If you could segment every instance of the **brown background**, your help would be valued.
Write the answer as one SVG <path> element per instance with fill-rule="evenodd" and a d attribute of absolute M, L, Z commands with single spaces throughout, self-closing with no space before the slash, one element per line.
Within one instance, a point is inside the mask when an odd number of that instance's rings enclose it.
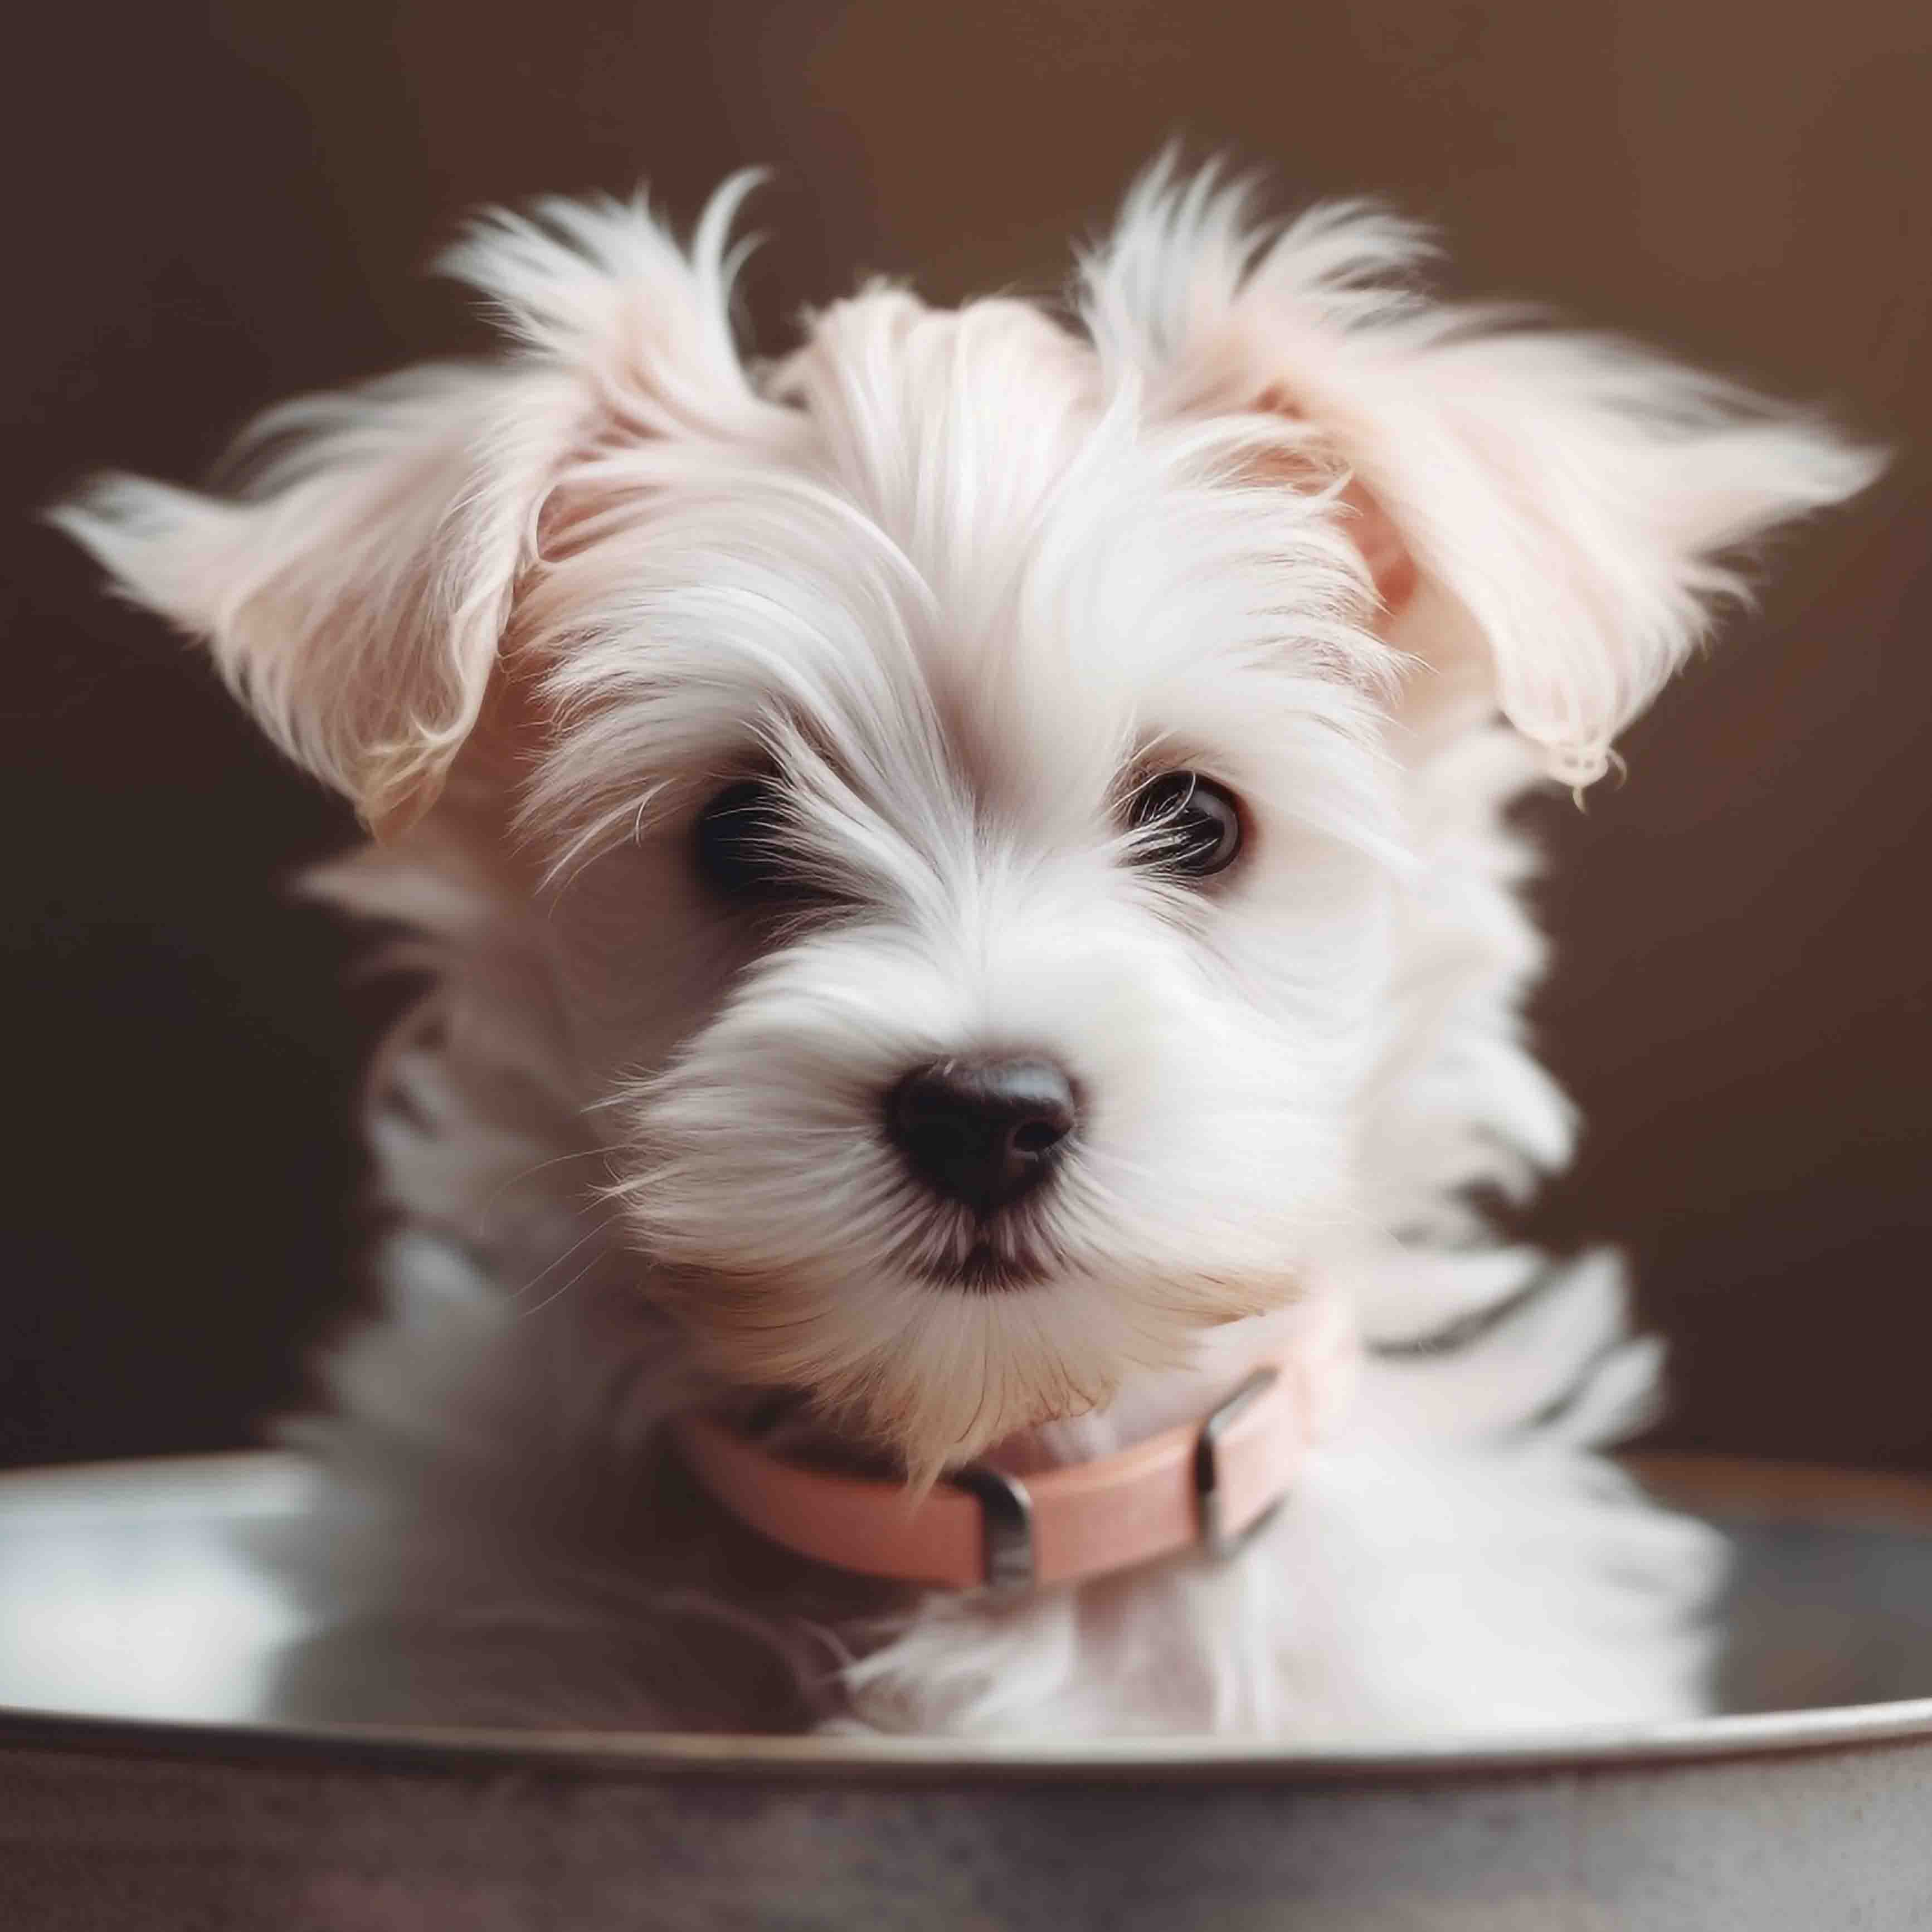
<path fill-rule="evenodd" d="M 1184 5 L 1146 0 L 820 0 L 676 8 L 572 0 L 492 11 L 472 0 L 37 6 L 14 20 L 1 122 L 11 288 L 0 304 L 4 481 L 5 977 L 12 1129 L 0 1281 L 0 1460 L 63 1457 L 237 1442 L 298 1385 L 302 1352 L 354 1292 L 351 1080 L 381 996 L 341 988 L 350 949 L 325 921 L 278 896 L 291 867 L 349 836 L 346 814 L 261 750 L 203 670 L 154 625 L 100 598 L 87 568 L 27 516 L 64 481 L 103 461 L 191 476 L 239 418 L 268 400 L 474 338 L 454 297 L 417 274 L 425 253 L 478 200 L 650 180 L 682 215 L 734 164 L 775 164 L 750 306 L 763 340 L 866 268 L 916 274 L 932 294 L 1058 280 L 1065 248 L 1169 134 L 1270 166 L 1286 198 L 1379 192 L 1444 226 L 1469 286 L 1537 296 L 1835 407 L 1902 450 L 1894 476 L 1867 504 L 1800 546 L 1762 610 L 1632 736 L 1628 788 L 1544 812 L 1560 970 L 1538 1014 L 1550 1056 L 1593 1123 L 1582 1162 L 1540 1215 L 1555 1238 L 1614 1234 L 1636 1252 L 1648 1310 L 1677 1344 L 1676 1443 L 1932 1466 L 1927 1372 L 1928 842 L 1932 369 L 1923 344 L 1932 302 L 1932 11 L 1919 0 L 1709 0 Z"/>

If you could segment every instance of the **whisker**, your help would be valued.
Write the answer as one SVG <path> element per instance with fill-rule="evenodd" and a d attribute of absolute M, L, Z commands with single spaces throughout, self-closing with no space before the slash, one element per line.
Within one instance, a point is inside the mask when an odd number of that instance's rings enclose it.
<path fill-rule="evenodd" d="M 614 1215 L 594 1224 L 508 1298 L 514 1304 L 542 1284 L 546 1277 L 577 1252 L 590 1240 L 609 1231 L 616 1223 L 618 1218 Z"/>
<path fill-rule="evenodd" d="M 604 1156 L 604 1150 L 594 1147 L 578 1149 L 552 1156 L 533 1163 L 510 1177 L 506 1185 L 512 1186 L 574 1161 L 586 1160 Z"/>
<path fill-rule="evenodd" d="M 553 1292 L 533 1306 L 522 1311 L 519 1320 L 526 1320 L 540 1313 L 558 1300 L 587 1276 L 596 1266 L 598 1257 L 594 1256 Z"/>

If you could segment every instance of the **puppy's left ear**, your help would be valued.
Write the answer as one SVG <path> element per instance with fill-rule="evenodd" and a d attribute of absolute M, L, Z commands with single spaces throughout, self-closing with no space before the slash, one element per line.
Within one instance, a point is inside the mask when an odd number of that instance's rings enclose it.
<path fill-rule="evenodd" d="M 1882 468 L 1881 455 L 1850 445 L 1822 424 L 1619 343 L 1538 329 L 1498 311 L 1448 308 L 1414 292 L 1425 239 L 1406 224 L 1360 206 L 1319 208 L 1278 232 L 1251 225 L 1245 191 L 1208 173 L 1182 182 L 1163 164 L 1133 190 L 1114 238 L 1086 266 L 1087 314 L 1104 360 L 1132 367 L 1158 410 L 1287 412 L 1308 424 L 1313 450 L 1348 480 L 1341 500 L 1381 599 L 1381 633 L 1418 665 L 1404 694 L 1403 716 L 1424 736 L 1496 708 L 1544 751 L 1551 776 L 1580 786 L 1602 775 L 1616 735 L 1642 710 L 1708 629 L 1715 605 L 1743 592 L 1738 553 L 1784 523 L 1856 494 Z"/>
<path fill-rule="evenodd" d="M 730 220 L 752 178 L 739 177 L 714 196 L 686 254 L 638 203 L 547 202 L 530 218 L 498 214 L 480 220 L 442 266 L 484 294 L 512 339 L 511 352 L 494 362 L 422 367 L 340 394 L 301 400 L 268 413 L 242 440 L 248 482 L 233 496 L 210 496 L 130 476 L 104 477 L 51 514 L 107 568 L 123 592 L 206 643 L 218 668 L 270 734 L 296 760 L 349 796 L 379 835 L 403 830 L 434 802 L 483 706 L 520 580 L 536 561 L 544 512 L 572 467 L 628 439 L 732 436 L 760 410 L 734 346 L 728 317 Z"/>

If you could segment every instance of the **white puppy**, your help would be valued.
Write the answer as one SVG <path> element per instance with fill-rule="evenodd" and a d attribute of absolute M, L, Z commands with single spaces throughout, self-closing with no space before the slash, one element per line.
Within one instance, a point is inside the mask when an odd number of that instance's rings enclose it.
<path fill-rule="evenodd" d="M 1700 1697 L 1712 1540 L 1648 1504 L 1596 1453 L 1648 1412 L 1657 1351 L 1628 1336 L 1612 1259 L 1557 1264 L 1486 1238 L 1478 1204 L 1564 1160 L 1570 1118 L 1524 1042 L 1520 1007 L 1542 956 L 1516 894 L 1529 861 L 1504 808 L 1545 777 L 1580 788 L 1733 593 L 1738 547 L 1862 487 L 1876 464 L 1820 425 L 1625 347 L 1424 299 L 1412 229 L 1355 206 L 1256 227 L 1241 189 L 1156 168 L 1081 266 L 1070 313 L 998 298 L 944 311 L 877 286 L 817 316 L 783 361 L 748 364 L 730 325 L 734 182 L 682 250 L 640 205 L 558 202 L 478 223 L 448 265 L 484 294 L 511 340 L 494 362 L 423 368 L 266 418 L 250 482 L 232 500 L 111 478 L 58 514 L 130 595 L 198 638 L 277 741 L 356 802 L 377 841 L 320 880 L 351 911 L 393 923 L 428 990 L 380 1057 L 368 1116 L 394 1232 L 382 1257 L 385 1310 L 333 1364 L 334 1413 L 303 1431 L 327 1474 L 292 1565 L 327 1627 L 284 1674 L 290 1706 L 644 1726 L 853 1725 L 962 1733 L 1216 1730 L 1303 1740 L 1668 1717 Z M 948 1472 L 990 1466 L 988 1574 L 1054 1567 L 1000 1510 L 1059 1509 L 1054 1472 L 1120 1475 L 1128 1444 L 1181 1440 L 1197 1489 L 1220 1477 L 1194 1432 L 1262 1364 L 1276 1432 L 1240 1514 L 1287 1495 L 1234 1555 L 1147 1544 L 1064 1507 L 1103 1558 L 1081 1581 L 986 1591 L 910 1581 L 921 1510 L 978 1508 Z M 860 1528 L 827 1543 L 827 1491 L 787 1502 L 799 1470 L 845 1471 Z"/>

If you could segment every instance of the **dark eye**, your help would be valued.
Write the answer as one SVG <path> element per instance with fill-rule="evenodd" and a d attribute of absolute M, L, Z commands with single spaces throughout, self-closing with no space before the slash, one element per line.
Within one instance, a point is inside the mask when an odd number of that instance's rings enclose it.
<path fill-rule="evenodd" d="M 1232 862 L 1243 846 L 1244 828 L 1239 802 L 1226 788 L 1193 772 L 1178 771 L 1154 776 L 1137 788 L 1127 802 L 1128 822 L 1136 833 L 1136 854 L 1144 862 L 1196 878 L 1219 873 Z"/>
<path fill-rule="evenodd" d="M 695 836 L 698 866 L 704 877 L 717 889 L 736 897 L 767 891 L 785 881 L 784 858 L 780 842 L 785 816 L 778 787 L 769 778 L 748 778 L 727 786 L 708 802 L 696 824 Z"/>

